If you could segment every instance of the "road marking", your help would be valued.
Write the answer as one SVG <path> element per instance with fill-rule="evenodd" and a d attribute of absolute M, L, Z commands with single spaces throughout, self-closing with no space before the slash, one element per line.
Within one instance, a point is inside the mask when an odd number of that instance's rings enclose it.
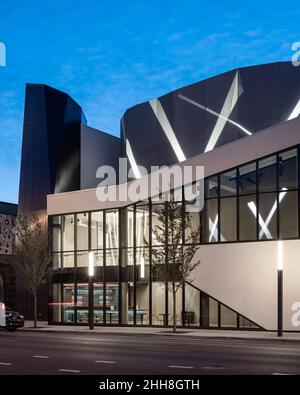
<path fill-rule="evenodd" d="M 186 353 L 190 352 L 190 350 L 186 350 L 170 349 L 153 348 L 139 347 L 137 348 L 136 349 L 136 350 L 143 351 L 151 351 L 168 352 L 174 352 L 179 353 L 177 352 Z"/>
<path fill-rule="evenodd" d="M 10 366 L 13 364 L 11 363 L 0 362 L 0 365 L 6 366 Z"/>
<path fill-rule="evenodd" d="M 192 369 L 195 367 L 191 366 L 187 366 L 175 365 L 170 365 L 167 367 L 172 368 L 187 369 Z"/>
<path fill-rule="evenodd" d="M 226 368 L 222 366 L 221 366 L 202 366 L 201 369 L 212 370 L 222 370 Z"/>
<path fill-rule="evenodd" d="M 57 370 L 61 372 L 72 373 L 79 373 L 82 371 L 78 370 L 66 369 L 59 369 Z"/>
<path fill-rule="evenodd" d="M 31 357 L 35 358 L 44 359 L 49 359 L 50 357 L 49 356 L 35 355 Z"/>
<path fill-rule="evenodd" d="M 94 362 L 97 363 L 110 364 L 114 364 L 117 362 L 112 361 L 98 360 Z"/>

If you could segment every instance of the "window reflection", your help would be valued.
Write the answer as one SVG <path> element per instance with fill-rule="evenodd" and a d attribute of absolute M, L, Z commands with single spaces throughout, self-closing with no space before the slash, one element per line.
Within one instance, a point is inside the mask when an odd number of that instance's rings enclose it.
<path fill-rule="evenodd" d="M 103 247 L 103 212 L 101 211 L 99 212 L 95 212 L 91 213 L 91 245 L 92 249 L 102 249 Z"/>
<path fill-rule="evenodd" d="M 137 207 L 136 212 L 136 246 L 141 246 L 150 244 L 149 243 L 149 211 L 148 206 L 144 207 Z"/>
<path fill-rule="evenodd" d="M 278 175 L 279 181 L 279 189 L 285 188 L 290 189 L 297 189 L 298 184 L 298 180 L 297 157 L 297 149 L 295 149 L 281 153 L 279 155 Z"/>
<path fill-rule="evenodd" d="M 63 236 L 63 251 L 74 251 L 74 215 L 66 215 L 62 216 Z"/>
<path fill-rule="evenodd" d="M 259 185 L 259 191 L 262 192 L 266 192 L 275 191 L 277 188 L 277 162 L 275 154 L 274 156 L 268 157 L 259 161 L 258 179 Z"/>
<path fill-rule="evenodd" d="M 208 242 L 209 243 L 218 241 L 218 228 L 219 224 L 218 211 L 218 200 L 216 199 L 211 199 L 207 200 L 204 206 L 203 217 L 204 225 L 203 223 L 204 233 L 204 242 Z"/>
<path fill-rule="evenodd" d="M 220 176 L 220 196 L 232 196 L 236 195 L 237 188 L 236 184 L 237 180 L 237 175 L 236 177 L 237 172 L 235 168 L 234 170 L 228 171 L 230 172 L 222 173 Z"/>
<path fill-rule="evenodd" d="M 82 214 L 77 214 L 76 218 L 77 230 L 77 250 L 87 250 L 88 248 L 88 221 L 88 216 L 87 212 Z"/>
<path fill-rule="evenodd" d="M 239 193 L 240 195 L 245 194 L 251 194 L 256 193 L 256 162 L 252 162 L 252 163 L 242 166 L 239 167 Z"/>
<path fill-rule="evenodd" d="M 119 238 L 118 229 L 119 229 L 118 224 L 119 221 L 118 216 L 118 210 L 114 210 L 112 211 L 107 211 L 106 214 L 106 248 L 118 248 L 119 246 L 119 241 L 118 243 Z"/>

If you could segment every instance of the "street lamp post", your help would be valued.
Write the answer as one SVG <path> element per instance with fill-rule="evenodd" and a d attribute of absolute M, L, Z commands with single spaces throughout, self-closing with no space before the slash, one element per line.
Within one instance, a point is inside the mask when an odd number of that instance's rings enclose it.
<path fill-rule="evenodd" d="M 89 294 L 88 292 L 89 299 L 88 297 L 89 305 L 88 317 L 89 323 L 89 329 L 92 330 L 94 329 L 94 254 L 91 250 L 88 255 L 88 265 L 89 285 Z"/>
<path fill-rule="evenodd" d="M 277 252 L 277 269 L 278 285 L 278 289 L 277 318 L 277 336 L 282 338 L 283 334 L 283 245 L 281 240 L 278 241 Z"/>

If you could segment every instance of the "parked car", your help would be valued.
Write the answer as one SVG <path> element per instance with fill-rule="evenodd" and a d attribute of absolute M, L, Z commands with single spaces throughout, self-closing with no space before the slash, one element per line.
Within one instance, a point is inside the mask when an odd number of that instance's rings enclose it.
<path fill-rule="evenodd" d="M 19 328 L 24 327 L 24 316 L 21 314 L 17 312 L 16 312 L 7 306 L 6 305 L 5 324 L 5 328 L 9 331 L 14 331 L 18 329 Z"/>

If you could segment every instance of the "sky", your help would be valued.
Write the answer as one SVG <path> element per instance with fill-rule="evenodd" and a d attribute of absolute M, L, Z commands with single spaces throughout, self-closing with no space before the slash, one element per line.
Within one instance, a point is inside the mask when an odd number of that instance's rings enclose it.
<path fill-rule="evenodd" d="M 245 1 L 161 0 L 92 0 L 86 1 L 56 0 L 44 2 L 32 0 L 0 2 L 0 41 L 6 46 L 6 67 L 0 67 L 0 201 L 17 202 L 18 196 L 25 86 L 26 82 L 47 84 L 68 93 L 82 106 L 90 126 L 118 136 L 120 119 L 125 110 L 134 105 L 162 95 L 172 90 L 238 67 L 292 59 L 291 44 L 300 40 L 300 9 L 298 1 L 260 0 Z"/>

